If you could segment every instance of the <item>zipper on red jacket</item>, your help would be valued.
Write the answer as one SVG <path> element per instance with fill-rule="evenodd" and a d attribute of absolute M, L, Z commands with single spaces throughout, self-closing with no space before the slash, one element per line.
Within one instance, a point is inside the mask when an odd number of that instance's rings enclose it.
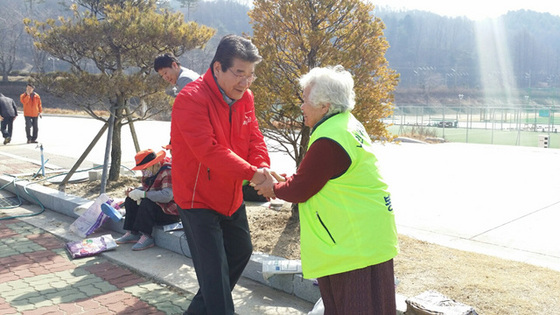
<path fill-rule="evenodd" d="M 210 173 L 210 168 L 207 168 L 207 172 L 208 180 L 212 179 L 211 178 Z"/>

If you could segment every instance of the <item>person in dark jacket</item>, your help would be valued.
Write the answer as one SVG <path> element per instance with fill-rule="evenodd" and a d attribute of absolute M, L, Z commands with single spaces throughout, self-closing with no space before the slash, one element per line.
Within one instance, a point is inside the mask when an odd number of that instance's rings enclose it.
<path fill-rule="evenodd" d="M 15 118 L 16 118 L 18 114 L 16 105 L 14 100 L 10 98 L 5 96 L 0 92 L 0 128 L 2 135 L 4 139 L 3 144 L 5 145 L 10 143 L 12 135 L 13 127 L 13 122 Z"/>

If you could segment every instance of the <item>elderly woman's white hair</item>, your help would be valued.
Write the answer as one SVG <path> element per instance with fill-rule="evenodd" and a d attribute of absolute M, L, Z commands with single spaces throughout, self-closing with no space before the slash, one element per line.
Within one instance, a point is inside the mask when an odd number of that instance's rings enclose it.
<path fill-rule="evenodd" d="M 303 75 L 299 80 L 299 84 L 303 90 L 307 87 L 311 87 L 309 98 L 309 102 L 315 107 L 326 104 L 331 104 L 327 115 L 354 110 L 355 102 L 354 82 L 351 73 L 344 69 L 340 64 L 336 66 L 320 67 L 313 68 L 309 73 Z"/>

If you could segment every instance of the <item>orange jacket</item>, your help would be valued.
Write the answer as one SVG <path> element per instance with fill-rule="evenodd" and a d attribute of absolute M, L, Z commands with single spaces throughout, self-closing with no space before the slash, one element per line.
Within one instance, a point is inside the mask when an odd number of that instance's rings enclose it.
<path fill-rule="evenodd" d="M 41 112 L 42 114 L 42 105 L 40 97 L 37 93 L 33 92 L 30 96 L 25 93 L 21 94 L 20 99 L 20 100 L 23 105 L 24 116 L 31 117 L 37 117 Z"/>

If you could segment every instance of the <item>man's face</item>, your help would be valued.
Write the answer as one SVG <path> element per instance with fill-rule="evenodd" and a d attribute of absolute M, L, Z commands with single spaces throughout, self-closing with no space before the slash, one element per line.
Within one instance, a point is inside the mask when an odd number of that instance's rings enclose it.
<path fill-rule="evenodd" d="M 26 90 L 27 94 L 29 94 L 33 93 L 34 89 L 34 88 L 28 85 L 27 87 L 26 85 Z"/>
<path fill-rule="evenodd" d="M 173 62 L 171 67 L 167 67 L 161 68 L 158 72 L 158 73 L 163 79 L 172 84 L 176 84 L 180 71 L 181 70 L 179 66 L 174 62 Z"/>
<path fill-rule="evenodd" d="M 213 66 L 214 73 L 217 79 L 218 84 L 229 98 L 236 100 L 239 100 L 254 80 L 254 72 L 256 63 L 242 60 L 234 57 L 232 66 L 228 69 L 224 71 L 222 69 L 221 62 L 215 62 Z"/>

